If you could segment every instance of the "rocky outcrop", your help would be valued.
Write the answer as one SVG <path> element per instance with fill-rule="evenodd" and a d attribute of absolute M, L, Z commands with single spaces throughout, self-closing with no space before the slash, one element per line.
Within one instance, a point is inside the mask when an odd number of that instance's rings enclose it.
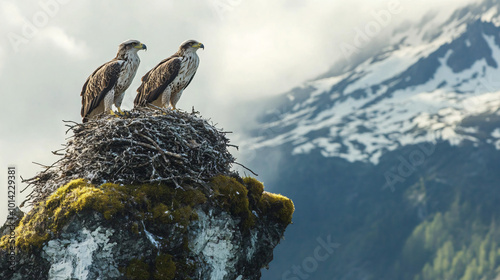
<path fill-rule="evenodd" d="M 80 134 L 75 133 L 60 164 L 54 169 L 37 175 L 45 180 L 38 185 L 40 193 L 31 196 L 39 199 L 35 207 L 20 221 L 13 234 L 5 234 L 0 241 L 0 279 L 260 279 L 260 270 L 272 260 L 274 248 L 281 239 L 294 211 L 293 203 L 283 196 L 267 193 L 260 182 L 250 177 L 242 178 L 228 170 L 232 157 L 224 156 L 227 142 L 216 128 L 207 130 L 207 122 L 195 116 L 182 113 L 171 113 L 165 115 L 149 112 L 135 112 L 140 118 L 97 120 L 106 123 L 107 130 L 92 122 L 78 126 Z M 77 169 L 87 164 L 78 160 L 90 158 L 94 161 L 101 159 L 109 172 L 120 166 L 112 162 L 136 162 L 146 158 L 146 154 L 151 160 L 144 160 L 140 174 L 118 178 L 117 173 Z M 150 132 L 158 129 L 157 124 L 166 125 L 180 135 L 187 129 L 191 135 L 207 135 L 206 130 L 214 133 L 211 141 L 204 141 L 202 137 L 194 139 L 180 139 L 158 136 Z M 75 149 L 95 133 L 108 149 L 94 143 L 90 147 L 96 147 L 93 155 L 86 150 Z M 16 264 L 9 270 L 9 254 L 13 252 L 8 245 L 10 236 L 15 236 Z M 115 130 L 127 131 L 130 135 L 121 137 L 117 145 Z M 163 165 L 168 170 L 177 169 L 175 178 L 158 168 Z M 181 163 L 197 164 L 201 166 L 183 166 L 189 173 L 178 172 Z M 49 184 L 63 181 L 67 176 L 71 180 L 58 188 Z M 113 161 L 108 161 L 115 153 L 126 157 Z M 192 170 L 205 171 L 203 176 L 194 177 Z M 178 150 L 172 150 L 178 140 L 192 145 L 177 145 Z M 210 154 L 223 160 L 210 161 Z M 136 144 L 145 139 L 149 141 L 149 145 Z M 193 163 L 192 155 L 198 155 L 198 163 Z M 159 176 L 144 177 L 144 172 Z M 94 166 L 100 162 L 92 162 L 86 166 Z M 172 119 L 183 120 L 173 124 Z M 214 170 L 222 170 L 216 176 Z M 48 195 L 48 189 L 56 189 Z M 129 166 L 123 169 L 135 170 Z M 84 139 L 77 135 L 87 135 Z M 134 159 L 127 156 L 140 156 Z"/>

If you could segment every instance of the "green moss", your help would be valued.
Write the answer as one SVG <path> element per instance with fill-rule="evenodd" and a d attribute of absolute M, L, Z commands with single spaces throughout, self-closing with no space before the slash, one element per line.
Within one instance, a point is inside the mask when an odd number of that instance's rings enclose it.
<path fill-rule="evenodd" d="M 261 199 L 259 206 L 263 212 L 279 220 L 282 224 L 287 225 L 291 223 L 294 210 L 294 206 L 293 202 L 289 199 L 279 194 L 275 194 L 264 192 Z"/>
<path fill-rule="evenodd" d="M 249 228 L 255 224 L 255 216 L 251 212 L 248 197 L 248 191 L 246 187 L 235 179 L 227 176 L 220 175 L 213 178 L 211 182 L 211 185 L 221 206 L 228 212 L 236 216 L 241 217 L 244 228 Z"/>
<path fill-rule="evenodd" d="M 9 236 L 7 235 L 5 235 L 0 238 L 0 249 L 6 250 L 10 249 L 8 248 Z"/>
<path fill-rule="evenodd" d="M 165 205 L 166 204 L 160 203 L 157 205 L 152 209 L 153 219 L 163 223 L 171 223 L 173 219 L 173 218 L 170 212 L 170 208 Z"/>
<path fill-rule="evenodd" d="M 126 275 L 127 279 L 136 280 L 146 280 L 150 279 L 149 265 L 145 263 L 146 262 L 140 260 L 134 259 L 129 264 L 126 269 Z"/>
<path fill-rule="evenodd" d="M 70 217 L 76 213 L 86 209 L 93 209 L 101 212 L 106 219 L 111 219 L 116 213 L 120 212 L 125 208 L 124 204 L 127 200 L 127 196 L 125 187 L 109 183 L 104 184 L 99 187 L 87 183 L 82 179 L 77 179 L 60 188 L 52 195 L 47 199 L 45 208 L 48 212 L 52 212 L 53 222 L 51 225 L 51 230 L 58 230 L 67 220 Z"/>
<path fill-rule="evenodd" d="M 124 203 L 127 199 L 127 195 L 124 192 L 124 187 L 113 184 L 104 184 L 98 188 L 82 179 L 78 179 L 72 181 L 59 189 L 44 202 L 39 205 L 36 210 L 29 215 L 25 216 L 16 230 L 16 245 L 22 249 L 30 249 L 32 246 L 39 247 L 53 235 L 76 213 L 88 209 L 93 209 L 102 213 L 105 219 L 110 219 L 117 213 L 124 209 Z"/>
<path fill-rule="evenodd" d="M 163 280 L 169 280 L 174 279 L 176 271 L 176 265 L 172 258 L 172 256 L 168 254 L 160 254 L 160 255 L 156 257 L 155 264 L 156 269 L 154 275 L 154 279 Z"/>
<path fill-rule="evenodd" d="M 128 198 L 127 189 L 125 186 L 120 186 L 116 184 L 107 183 L 100 186 L 99 188 L 103 192 L 98 192 L 93 194 L 85 193 L 90 196 L 88 205 L 93 209 L 103 213 L 104 218 L 109 220 L 111 218 L 116 214 L 122 212 L 124 209 Z"/>
<path fill-rule="evenodd" d="M 206 197 L 202 191 L 194 189 L 185 190 L 178 188 L 163 188 L 158 191 L 158 186 L 146 185 L 138 186 L 135 192 L 138 196 L 147 200 L 148 202 L 145 206 L 145 210 L 152 213 L 152 217 L 146 217 L 146 219 L 156 224 L 180 224 L 186 230 L 191 221 L 198 219 L 198 215 L 193 211 L 193 207 L 206 202 Z"/>
<path fill-rule="evenodd" d="M 236 215 L 242 214 L 248 211 L 249 207 L 249 203 L 247 195 L 248 191 L 245 186 L 238 182 L 236 179 L 225 176 L 220 175 L 212 178 L 212 186 L 214 191 L 218 198 L 222 203 L 223 207 L 230 212 Z"/>
<path fill-rule="evenodd" d="M 133 190 L 132 194 L 136 199 L 136 201 L 140 201 L 144 202 L 149 205 L 152 205 L 156 203 L 161 202 L 174 208 L 177 208 L 186 205 L 192 206 L 206 202 L 206 198 L 202 191 L 195 189 L 191 188 L 188 186 L 184 189 L 171 186 L 147 184 L 143 184 L 145 185 L 131 186 L 129 187 Z"/>
<path fill-rule="evenodd" d="M 192 209 L 191 206 L 186 206 L 178 209 L 172 212 L 173 219 L 175 223 L 177 223 L 186 227 L 189 225 L 189 222 L 198 218 L 196 214 Z"/>
<path fill-rule="evenodd" d="M 16 227 L 15 232 L 16 239 L 15 240 L 16 247 L 23 249 L 25 249 L 25 246 L 19 246 L 22 244 L 31 243 L 35 245 L 39 245 L 45 241 L 50 237 L 49 233 L 39 229 L 36 225 L 42 224 L 43 220 L 36 216 L 30 215 L 26 215 L 20 222 L 18 226 Z M 7 235 L 1 238 L 0 243 L 0 248 L 7 249 L 9 238 Z M 28 217 L 34 217 L 31 219 Z"/>
<path fill-rule="evenodd" d="M 104 192 L 87 183 L 82 178 L 71 182 L 60 188 L 45 201 L 41 203 L 33 210 L 21 220 L 16 230 L 16 247 L 23 249 L 29 249 L 32 247 L 40 247 L 46 241 L 66 222 L 68 218 L 76 212 L 87 208 L 100 197 Z M 100 195 L 95 199 L 91 198 L 97 191 Z M 99 206 L 104 209 L 103 203 Z M 112 213 L 108 213 L 109 218 Z"/>
<path fill-rule="evenodd" d="M 249 201 L 252 206 L 257 205 L 261 198 L 264 190 L 264 188 L 263 184 L 254 178 L 250 177 L 247 177 L 243 178 L 243 181 L 248 190 L 248 195 Z"/>
<path fill-rule="evenodd" d="M 289 199 L 281 195 L 264 192 L 264 187 L 262 183 L 255 179 L 250 177 L 243 178 L 242 182 L 230 177 L 220 175 L 213 178 L 211 182 L 212 189 L 216 195 L 219 202 L 225 210 L 233 214 L 242 218 L 242 224 L 244 228 L 249 228 L 255 225 L 256 216 L 251 212 L 255 211 L 264 215 L 275 219 L 279 222 L 286 226 L 291 223 L 294 207 L 293 202 Z"/>
<path fill-rule="evenodd" d="M 294 205 L 292 201 L 286 197 L 279 194 L 275 194 L 264 192 L 264 187 L 262 183 L 255 179 L 250 177 L 245 177 L 247 178 L 243 178 L 243 182 L 244 182 L 249 191 L 248 197 L 251 202 L 251 207 L 258 210 L 265 215 L 270 216 L 280 221 L 282 224 L 287 225 L 291 223 L 292 217 L 294 210 Z"/>

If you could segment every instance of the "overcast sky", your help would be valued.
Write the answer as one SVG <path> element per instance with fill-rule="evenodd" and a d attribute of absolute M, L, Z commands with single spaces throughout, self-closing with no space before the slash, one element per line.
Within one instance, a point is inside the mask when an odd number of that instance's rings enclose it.
<path fill-rule="evenodd" d="M 131 109 L 140 77 L 160 61 L 174 53 L 181 42 L 187 39 L 195 39 L 205 44 L 205 50 L 199 50 L 200 65 L 196 76 L 178 104 L 179 109 L 189 110 L 192 106 L 226 130 L 241 131 L 248 119 L 240 112 L 246 101 L 255 100 L 282 93 L 325 72 L 333 65 L 348 62 L 355 59 L 341 47 L 354 44 L 355 30 L 364 28 L 382 11 L 394 10 L 387 22 L 367 43 L 355 49 L 359 52 L 370 52 L 377 46 L 381 46 L 391 30 L 406 20 L 418 19 L 427 11 L 435 9 L 451 9 L 470 0 L 422 1 L 357 0 L 353 1 L 257 0 L 174 0 L 140 1 L 121 0 L 111 1 L 42 0 L 38 1 L 16 0 L 0 0 L 0 90 L 2 99 L 0 103 L 0 223 L 6 218 L 7 166 L 15 165 L 20 175 L 26 178 L 33 176 L 42 169 L 31 162 L 49 164 L 58 159 L 50 153 L 65 142 L 65 128 L 62 120 L 80 121 L 81 89 L 87 77 L 99 66 L 114 57 L 119 44 L 128 39 L 136 39 L 146 44 L 149 51 L 139 53 L 141 63 L 134 82 L 126 93 L 122 108 Z M 18 187 L 24 187 L 18 179 Z"/>

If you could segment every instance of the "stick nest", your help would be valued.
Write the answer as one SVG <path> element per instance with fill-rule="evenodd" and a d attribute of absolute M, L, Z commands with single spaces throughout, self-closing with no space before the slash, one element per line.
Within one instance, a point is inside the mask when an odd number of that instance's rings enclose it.
<path fill-rule="evenodd" d="M 229 140 L 226 136 L 227 132 L 221 131 L 204 119 L 198 116 L 196 112 L 189 113 L 142 108 L 127 112 L 127 117 L 106 116 L 84 123 L 67 122 L 68 130 L 74 132 L 62 149 L 53 153 L 63 157 L 32 178 L 23 181 L 34 188 L 27 198 L 28 203 L 33 205 L 43 200 L 59 187 L 76 178 L 85 178 L 95 185 L 107 182 L 128 184 L 161 183 L 169 182 L 178 185 L 187 182 L 201 182 L 219 174 L 228 175 L 235 158 L 228 152 Z"/>

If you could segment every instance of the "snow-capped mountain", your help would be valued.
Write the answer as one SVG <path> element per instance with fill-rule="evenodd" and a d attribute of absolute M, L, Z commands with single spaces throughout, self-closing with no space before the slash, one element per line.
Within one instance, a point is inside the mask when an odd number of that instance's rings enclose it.
<path fill-rule="evenodd" d="M 317 79 L 307 82 L 272 101 L 267 100 L 270 109 L 258 119 L 258 127 L 250 132 L 251 138 L 241 150 L 249 150 L 249 164 L 273 191 L 285 194 L 294 201 L 296 208 L 292 225 L 285 236 L 286 240 L 277 249 L 269 271 L 263 271 L 263 279 L 409 280 L 474 279 L 500 279 L 500 229 L 498 225 L 500 199 L 498 167 L 500 163 L 500 0 L 485 0 L 454 11 L 434 11 L 415 24 L 403 24 L 397 28 L 384 49 L 364 61 L 339 70 L 335 68 Z M 322 248 L 319 239 L 340 245 L 325 256 L 314 255 Z"/>
<path fill-rule="evenodd" d="M 490 143 L 500 149 L 500 130 L 492 128 L 482 129 L 474 123 L 464 121 L 473 117 L 488 114 L 500 114 L 500 1 L 488 1 L 456 11 L 446 18 L 437 13 L 427 16 L 419 24 L 409 24 L 395 31 L 388 46 L 377 55 L 337 75 L 306 82 L 285 95 L 286 99 L 274 110 L 269 111 L 260 120 L 260 128 L 252 133 L 254 137 L 249 146 L 254 149 L 291 145 L 292 155 L 306 154 L 318 149 L 324 157 L 341 157 L 351 162 L 362 161 L 377 164 L 384 153 L 408 145 L 424 142 L 448 141 L 452 145 L 457 145 L 466 141 Z"/>

